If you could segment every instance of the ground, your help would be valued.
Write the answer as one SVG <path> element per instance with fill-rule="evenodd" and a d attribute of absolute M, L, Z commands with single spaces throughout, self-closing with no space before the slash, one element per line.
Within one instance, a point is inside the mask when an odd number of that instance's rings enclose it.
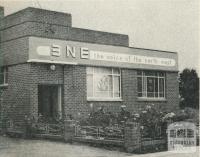
<path fill-rule="evenodd" d="M 131 157 L 138 157 L 136 156 L 143 157 L 193 157 L 197 157 L 199 153 L 189 154 L 174 154 L 167 152 L 162 152 L 137 155 L 139 154 L 130 154 L 123 152 L 117 150 L 113 151 L 100 148 L 93 147 L 81 144 L 70 144 L 58 141 L 57 142 L 53 141 L 43 140 L 29 140 L 12 138 L 4 137 L 0 136 L 0 157 Z"/>

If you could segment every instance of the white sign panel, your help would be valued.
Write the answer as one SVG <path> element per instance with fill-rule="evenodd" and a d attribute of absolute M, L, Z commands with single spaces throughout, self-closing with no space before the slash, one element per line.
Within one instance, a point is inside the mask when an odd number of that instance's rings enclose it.
<path fill-rule="evenodd" d="M 115 62 L 133 63 L 134 64 L 147 64 L 151 65 L 168 66 L 175 66 L 175 60 L 173 59 L 165 58 L 151 57 L 136 55 L 131 55 L 115 53 L 98 51 L 90 51 L 89 54 L 89 59 L 94 60 L 108 61 Z"/>
<path fill-rule="evenodd" d="M 29 57 L 28 62 L 33 62 L 50 63 L 82 65 L 95 66 L 104 66 L 113 67 L 141 69 L 147 69 L 166 70 L 177 71 L 178 67 L 178 62 L 177 53 L 167 52 L 166 51 L 150 50 L 134 48 L 125 47 L 109 45 L 105 45 L 88 43 L 83 42 L 71 41 L 60 40 L 54 39 L 50 39 L 34 37 L 29 37 Z"/>

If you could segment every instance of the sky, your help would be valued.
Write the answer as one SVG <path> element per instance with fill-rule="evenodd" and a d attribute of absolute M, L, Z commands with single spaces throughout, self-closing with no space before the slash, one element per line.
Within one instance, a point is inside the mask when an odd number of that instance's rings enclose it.
<path fill-rule="evenodd" d="M 0 6 L 4 6 L 5 11 L 5 15 L 7 15 L 27 7 L 35 7 L 68 13 L 72 13 L 72 23 L 73 27 L 83 28 L 129 35 L 129 45 L 135 47 L 168 51 L 178 52 L 179 62 L 179 71 L 181 71 L 185 68 L 192 68 L 197 70 L 198 74 L 200 74 L 199 36 L 199 1 L 197 0 L 47 0 L 14 0 L 0 0 Z"/>

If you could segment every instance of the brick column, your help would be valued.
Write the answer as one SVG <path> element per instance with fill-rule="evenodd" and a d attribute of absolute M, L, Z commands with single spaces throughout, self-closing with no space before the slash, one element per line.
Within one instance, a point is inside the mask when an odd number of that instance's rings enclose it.
<path fill-rule="evenodd" d="M 65 120 L 64 123 L 64 140 L 67 142 L 72 142 L 72 138 L 74 137 L 75 131 L 75 121 L 73 120 Z"/>
<path fill-rule="evenodd" d="M 141 145 L 141 140 L 140 127 L 139 123 L 132 122 L 128 122 L 127 124 L 126 122 L 125 131 L 125 135 L 124 144 L 126 151 L 130 153 L 131 152 L 136 152 L 140 151 Z"/>

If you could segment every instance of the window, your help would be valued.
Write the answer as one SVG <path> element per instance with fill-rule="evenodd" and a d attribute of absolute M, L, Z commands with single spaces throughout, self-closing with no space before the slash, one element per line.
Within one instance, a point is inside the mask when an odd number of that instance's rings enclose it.
<path fill-rule="evenodd" d="M 0 76 L 0 84 L 7 84 L 8 82 L 8 68 L 6 67 L 1 67 Z"/>
<path fill-rule="evenodd" d="M 108 68 L 89 67 L 87 67 L 87 96 L 88 98 L 113 99 L 117 99 L 121 98 L 121 76 L 120 69 Z"/>
<path fill-rule="evenodd" d="M 170 130 L 170 137 L 175 138 L 176 136 L 176 130 Z"/>
<path fill-rule="evenodd" d="M 189 138 L 193 138 L 194 136 L 194 130 L 191 129 L 187 129 L 187 137 Z"/>
<path fill-rule="evenodd" d="M 137 74 L 137 87 L 138 97 L 151 98 L 165 98 L 165 76 L 164 72 L 146 71 L 138 71 Z"/>
<path fill-rule="evenodd" d="M 177 138 L 185 138 L 186 136 L 186 130 L 184 129 L 178 129 L 177 132 Z"/>

